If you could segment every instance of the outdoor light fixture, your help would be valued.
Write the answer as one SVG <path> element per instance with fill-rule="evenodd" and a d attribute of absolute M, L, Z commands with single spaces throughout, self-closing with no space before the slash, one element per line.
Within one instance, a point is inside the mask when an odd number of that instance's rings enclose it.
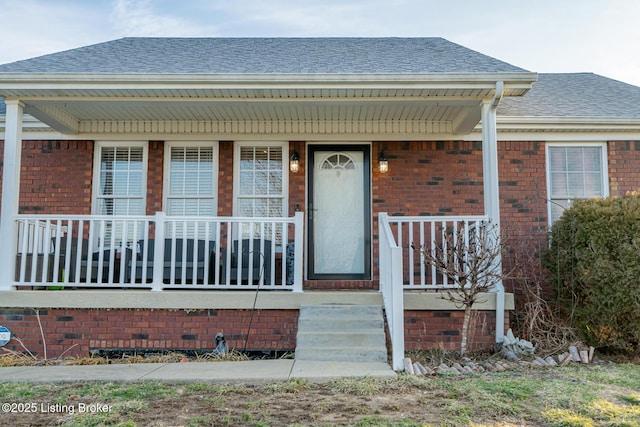
<path fill-rule="evenodd" d="M 389 171 L 389 165 L 388 160 L 385 154 L 383 149 L 379 154 L 378 159 L 378 169 L 379 173 L 388 173 Z"/>
<path fill-rule="evenodd" d="M 300 161 L 299 154 L 298 152 L 294 150 L 290 158 L 289 168 L 291 173 L 298 173 L 300 169 Z"/>

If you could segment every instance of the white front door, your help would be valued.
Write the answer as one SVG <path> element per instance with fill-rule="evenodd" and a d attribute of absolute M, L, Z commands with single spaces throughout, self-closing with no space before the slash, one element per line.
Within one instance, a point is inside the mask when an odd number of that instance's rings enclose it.
<path fill-rule="evenodd" d="M 370 277 L 370 246 L 369 147 L 365 146 L 311 146 L 310 154 L 309 222 L 310 278 L 360 278 L 365 279 Z"/>

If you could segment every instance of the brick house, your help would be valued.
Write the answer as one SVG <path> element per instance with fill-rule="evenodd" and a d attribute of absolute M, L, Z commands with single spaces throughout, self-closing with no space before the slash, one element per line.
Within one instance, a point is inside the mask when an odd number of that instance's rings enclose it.
<path fill-rule="evenodd" d="M 0 253 L 0 320 L 34 352 L 44 352 L 38 321 L 42 324 L 49 356 L 115 349 L 213 349 L 217 332 L 223 331 L 231 348 L 281 352 L 296 350 L 299 312 L 304 305 L 343 304 L 383 307 L 393 368 L 400 369 L 403 350 L 459 346 L 462 311 L 439 296 L 449 283 L 423 263 L 411 244 L 431 245 L 445 229 L 473 226 L 489 220 L 511 231 L 522 244 L 514 252 L 543 243 L 547 227 L 574 198 L 620 195 L 640 187 L 640 88 L 592 74 L 535 74 L 439 38 L 405 39 L 207 39 L 127 38 L 0 66 L 0 147 L 3 156 L 0 235 L 6 246 Z M 480 349 L 501 341 L 515 305 L 514 292 L 500 284 L 477 309 L 472 343 Z"/>

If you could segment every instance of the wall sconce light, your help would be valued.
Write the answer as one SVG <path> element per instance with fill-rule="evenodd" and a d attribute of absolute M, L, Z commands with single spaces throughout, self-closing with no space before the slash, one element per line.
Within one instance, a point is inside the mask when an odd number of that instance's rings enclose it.
<path fill-rule="evenodd" d="M 381 173 L 388 173 L 389 171 L 389 163 L 387 158 L 385 154 L 383 149 L 379 154 L 378 159 L 378 172 Z"/>
<path fill-rule="evenodd" d="M 298 173 L 300 169 L 300 161 L 299 154 L 298 152 L 294 150 L 290 158 L 289 168 L 291 173 Z"/>

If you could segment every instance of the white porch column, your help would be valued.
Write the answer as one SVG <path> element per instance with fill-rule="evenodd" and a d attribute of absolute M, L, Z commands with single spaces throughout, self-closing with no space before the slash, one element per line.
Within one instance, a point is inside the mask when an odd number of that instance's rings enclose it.
<path fill-rule="evenodd" d="M 494 98 L 482 104 L 482 138 L 484 206 L 485 214 L 496 227 L 496 232 L 500 234 L 500 211 L 499 188 L 498 159 L 496 114 L 497 107 L 502 97 L 504 88 L 503 82 L 496 82 L 496 92 Z M 504 339 L 504 311 L 505 301 L 504 288 L 502 282 L 496 285 L 495 291 L 496 303 L 496 343 L 502 343 Z M 497 267 L 502 271 L 501 259 Z"/>
<path fill-rule="evenodd" d="M 17 235 L 17 227 L 15 223 L 15 217 L 18 213 L 19 201 L 19 192 L 22 138 L 22 120 L 24 104 L 18 100 L 5 100 L 6 108 L 3 168 L 2 183 L 2 203 L 0 213 L 0 239 L 5 249 L 0 252 L 0 291 L 9 291 L 15 289 L 15 267 Z"/>
<path fill-rule="evenodd" d="M 482 141 L 483 163 L 483 177 L 484 205 L 485 213 L 489 218 L 493 222 L 499 226 L 500 222 L 499 186 L 498 165 L 497 139 L 496 118 L 496 108 L 502 96 L 502 82 L 498 82 L 496 95 L 492 101 L 483 103 L 482 108 Z"/>

